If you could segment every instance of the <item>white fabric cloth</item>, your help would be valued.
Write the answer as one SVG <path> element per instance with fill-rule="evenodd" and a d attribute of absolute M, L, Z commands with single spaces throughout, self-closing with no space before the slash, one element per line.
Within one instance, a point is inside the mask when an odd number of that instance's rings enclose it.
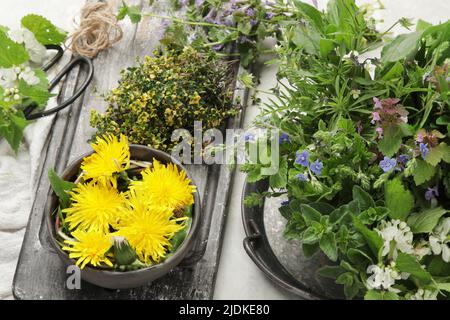
<path fill-rule="evenodd" d="M 55 116 L 50 116 L 35 121 L 25 129 L 25 139 L 16 155 L 5 139 L 1 139 L 0 144 L 0 299 L 12 299 L 11 286 L 25 230 L 28 220 L 33 200 L 37 179 L 42 150 Z M 66 53 L 61 59 L 59 63 L 50 70 L 48 76 L 51 80 L 56 74 L 70 59 L 70 54 Z M 53 108 L 57 103 L 55 98 L 51 98 L 46 109 Z M 58 85 L 53 92 L 59 92 Z"/>

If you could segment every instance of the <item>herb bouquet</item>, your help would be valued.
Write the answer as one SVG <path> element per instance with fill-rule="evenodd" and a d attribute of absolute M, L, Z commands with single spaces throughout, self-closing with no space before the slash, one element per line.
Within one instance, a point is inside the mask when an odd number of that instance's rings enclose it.
<path fill-rule="evenodd" d="M 87 266 L 96 269 L 116 271 L 129 271 L 148 267 L 159 264 L 175 253 L 181 245 L 189 232 L 196 189 L 184 172 L 173 163 L 164 164 L 154 158 L 151 162 L 130 159 L 130 150 L 135 146 L 129 146 L 127 138 L 122 135 L 118 138 L 108 135 L 96 139 L 92 146 L 94 152 L 82 160 L 73 182 L 63 180 L 50 170 L 49 177 L 54 191 L 60 200 L 52 219 L 55 230 L 55 237 L 61 249 L 83 269 Z"/>
<path fill-rule="evenodd" d="M 450 295 L 450 113 L 449 89 L 450 22 L 434 26 L 421 20 L 414 31 L 397 37 L 384 45 L 380 58 L 371 58 L 370 51 L 380 45 L 386 34 L 375 31 L 373 21 L 364 16 L 365 11 L 357 7 L 353 0 L 331 0 L 325 13 L 297 0 L 289 8 L 290 14 L 283 26 L 278 49 L 280 68 L 280 85 L 274 90 L 278 98 L 268 104 L 257 121 L 257 126 L 278 129 L 280 136 L 280 163 L 278 172 L 270 176 L 262 174 L 263 163 L 253 162 L 241 167 L 247 174 L 249 183 L 268 178 L 271 188 L 267 193 L 249 195 L 245 200 L 246 205 L 261 205 L 264 197 L 286 193 L 288 198 L 279 209 L 287 221 L 285 237 L 301 240 L 305 256 L 311 256 L 320 251 L 329 258 L 329 264 L 318 271 L 320 275 L 333 278 L 342 285 L 347 298 L 384 299 L 447 299 Z M 252 144 L 266 140 L 273 141 L 270 135 L 246 142 Z M 403 18 L 399 23 L 411 27 Z"/>

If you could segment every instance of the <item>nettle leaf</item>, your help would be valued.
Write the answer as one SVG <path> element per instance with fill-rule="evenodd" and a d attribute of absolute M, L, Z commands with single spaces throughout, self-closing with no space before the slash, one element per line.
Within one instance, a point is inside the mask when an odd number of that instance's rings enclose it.
<path fill-rule="evenodd" d="M 399 300 L 399 296 L 395 293 L 394 292 L 386 291 L 368 290 L 370 291 L 367 291 L 364 297 L 365 300 Z"/>
<path fill-rule="evenodd" d="M 23 64 L 29 60 L 29 55 L 25 49 L 22 45 L 15 42 L 9 38 L 5 32 L 0 31 L 0 67 L 5 68 L 10 68 L 16 65 Z"/>
<path fill-rule="evenodd" d="M 21 21 L 22 26 L 27 29 L 31 31 L 35 36 L 38 42 L 39 42 L 43 45 L 55 44 L 59 45 L 64 41 L 68 33 L 58 28 L 49 21 L 49 20 L 42 16 L 34 14 L 30 14 L 23 17 Z"/>
<path fill-rule="evenodd" d="M 54 170 L 55 169 L 50 169 L 48 173 L 48 177 L 53 190 L 58 197 L 60 202 L 61 208 L 64 209 L 70 206 L 70 195 L 67 193 L 70 191 L 76 186 L 74 183 L 67 181 L 64 180 L 59 177 Z"/>
<path fill-rule="evenodd" d="M 28 122 L 25 118 L 24 114 L 20 111 L 18 111 L 14 114 L 10 113 L 6 114 L 0 114 L 0 137 L 4 137 L 15 152 L 17 152 L 21 142 L 23 138 L 23 133 L 25 128 L 28 124 Z"/>
<path fill-rule="evenodd" d="M 375 207 L 376 205 L 373 199 L 370 195 L 369 193 L 368 193 L 359 186 L 355 185 L 352 190 L 353 199 L 357 201 L 359 204 L 360 210 L 362 211 L 366 210 L 371 207 Z"/>
<path fill-rule="evenodd" d="M 277 189 L 278 188 L 282 188 L 286 187 L 287 184 L 287 180 L 288 166 L 286 157 L 281 157 L 279 165 L 278 170 L 276 174 L 270 176 L 269 180 L 269 184 L 271 188 Z"/>
<path fill-rule="evenodd" d="M 410 190 L 405 189 L 402 183 L 400 178 L 395 178 L 395 179 L 388 181 L 385 186 L 385 195 L 386 207 L 390 210 L 389 215 L 392 219 L 397 219 L 405 221 L 407 217 L 410 213 L 414 206 L 414 197 Z"/>
<path fill-rule="evenodd" d="M 363 224 L 361 222 L 358 218 L 354 217 L 353 220 L 353 225 L 356 230 L 363 236 L 375 257 L 378 257 L 380 250 L 384 244 L 383 240 L 377 232 L 369 229 Z"/>
<path fill-rule="evenodd" d="M 334 233 L 330 232 L 323 235 L 320 240 L 319 243 L 320 248 L 331 261 L 336 261 L 338 257 L 338 253 L 336 241 Z"/>
<path fill-rule="evenodd" d="M 391 157 L 399 150 L 402 142 L 402 137 L 406 136 L 404 131 L 402 127 L 397 125 L 391 125 L 384 129 L 383 138 L 379 141 L 378 145 L 378 149 L 386 156 Z"/>
<path fill-rule="evenodd" d="M 423 31 L 417 31 L 412 33 L 399 35 L 390 43 L 384 46 L 381 55 L 383 61 L 388 62 L 395 62 L 402 59 L 409 57 L 415 54 L 419 47 L 419 43 L 422 37 Z"/>
<path fill-rule="evenodd" d="M 432 277 L 430 273 L 424 269 L 414 256 L 400 252 L 396 260 L 396 265 L 398 269 L 402 272 L 408 273 L 412 276 L 420 281 L 421 283 L 426 284 L 431 283 Z"/>
<path fill-rule="evenodd" d="M 129 6 L 124 2 L 122 2 L 122 6 L 119 9 L 119 11 L 117 17 L 118 20 L 122 20 L 127 16 L 129 17 L 132 23 L 137 23 L 141 21 L 142 17 L 141 9 L 139 5 Z"/>
<path fill-rule="evenodd" d="M 415 166 L 412 172 L 414 180 L 416 185 L 419 185 L 424 183 L 428 181 L 434 176 L 436 172 L 436 168 L 430 164 L 421 159 L 417 159 L 416 162 Z"/>
<path fill-rule="evenodd" d="M 447 210 L 440 207 L 429 209 L 412 215 L 408 218 L 407 223 L 410 227 L 413 233 L 428 233 L 432 231 L 439 221 L 440 218 L 447 213 Z"/>
<path fill-rule="evenodd" d="M 425 158 L 425 161 L 433 166 L 437 166 L 436 165 L 443 160 L 448 163 L 450 162 L 450 146 L 448 146 L 445 142 L 441 142 L 438 146 L 431 148 Z"/>

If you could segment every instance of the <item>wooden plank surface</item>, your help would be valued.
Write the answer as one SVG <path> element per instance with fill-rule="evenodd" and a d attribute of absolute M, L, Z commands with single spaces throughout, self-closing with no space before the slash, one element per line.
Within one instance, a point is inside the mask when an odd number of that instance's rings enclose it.
<path fill-rule="evenodd" d="M 219 259 L 224 225 L 232 180 L 232 172 L 227 165 L 188 165 L 188 169 L 198 186 L 202 201 L 203 217 L 201 232 L 191 256 L 179 266 L 162 278 L 142 287 L 129 290 L 107 290 L 82 282 L 82 290 L 68 290 L 65 285 L 66 277 L 64 266 L 50 246 L 44 217 L 49 211 L 48 197 L 50 188 L 47 176 L 48 169 L 54 167 L 58 173 L 62 172 L 69 162 L 91 149 L 86 141 L 91 137 L 94 131 L 89 124 L 89 113 L 92 108 L 103 112 L 106 106 L 100 95 L 117 86 L 120 70 L 135 64 L 136 58 L 151 54 L 164 32 L 164 22 L 159 19 L 146 17 L 139 25 L 133 25 L 127 19 L 121 23 L 124 33 L 123 39 L 109 50 L 101 53 L 94 61 L 95 72 L 93 80 L 83 97 L 79 99 L 69 108 L 57 114 L 42 157 L 43 161 L 41 174 L 36 192 L 36 198 L 32 208 L 13 285 L 14 296 L 19 299 L 207 299 L 212 298 Z M 71 73 L 62 89 L 59 99 L 71 96 L 85 71 L 78 69 Z M 156 1 L 153 7 L 149 7 L 149 1 L 145 0 L 126 1 L 131 5 L 140 5 L 143 9 L 162 14 L 167 13 L 168 1 Z M 240 128 L 243 110 L 237 117 L 228 121 L 227 128 Z M 241 87 L 236 87 L 236 96 L 242 101 L 246 101 L 247 91 Z M 120 6 L 121 0 L 108 1 L 116 7 Z"/>

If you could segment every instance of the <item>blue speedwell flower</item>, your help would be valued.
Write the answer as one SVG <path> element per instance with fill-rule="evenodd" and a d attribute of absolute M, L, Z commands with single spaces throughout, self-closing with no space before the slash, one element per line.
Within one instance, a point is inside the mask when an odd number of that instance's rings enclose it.
<path fill-rule="evenodd" d="M 409 160 L 409 156 L 405 154 L 403 154 L 399 156 L 399 160 L 402 164 L 406 164 Z"/>
<path fill-rule="evenodd" d="M 396 159 L 392 159 L 388 157 L 385 156 L 383 160 L 379 163 L 380 168 L 385 172 L 389 172 L 395 168 L 397 164 L 397 160 Z"/>
<path fill-rule="evenodd" d="M 318 160 L 317 160 L 310 165 L 310 169 L 314 174 L 319 175 L 321 174 L 321 170 L 323 169 L 323 163 Z"/>
<path fill-rule="evenodd" d="M 429 201 L 432 201 L 430 200 L 434 199 L 439 196 L 439 194 L 438 187 L 436 186 L 432 188 L 428 188 L 426 192 L 425 193 L 425 199 Z"/>
<path fill-rule="evenodd" d="M 424 143 L 420 143 L 419 148 L 423 158 L 425 158 L 429 151 L 428 144 Z"/>
<path fill-rule="evenodd" d="M 281 144 L 285 142 L 290 142 L 290 138 L 289 138 L 288 134 L 284 133 L 282 133 L 279 138 L 279 144 Z"/>
<path fill-rule="evenodd" d="M 302 173 L 300 173 L 296 175 L 296 178 L 301 181 L 305 182 L 308 181 L 308 177 L 304 174 Z"/>
<path fill-rule="evenodd" d="M 309 154 L 307 150 L 301 152 L 299 151 L 296 152 L 296 156 L 295 163 L 301 165 L 305 167 L 308 167 L 309 163 Z"/>
<path fill-rule="evenodd" d="M 287 201 L 282 201 L 281 204 L 283 206 L 285 206 L 289 205 L 289 200 L 285 200 Z"/>
<path fill-rule="evenodd" d="M 255 140 L 255 136 L 251 133 L 245 133 L 244 136 L 244 141 L 246 142 L 253 141 Z"/>

